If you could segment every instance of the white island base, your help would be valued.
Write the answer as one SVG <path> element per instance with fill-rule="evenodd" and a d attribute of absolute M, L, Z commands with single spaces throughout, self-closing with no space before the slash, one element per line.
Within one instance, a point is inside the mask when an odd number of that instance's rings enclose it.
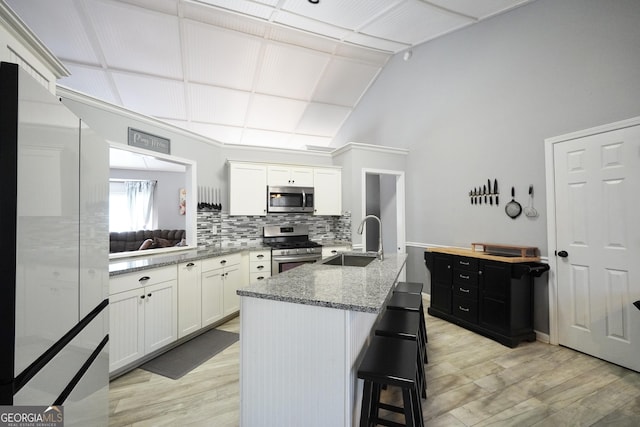
<path fill-rule="evenodd" d="M 242 296 L 241 301 L 241 360 L 240 391 L 241 399 L 240 418 L 241 426 L 278 426 L 320 426 L 358 426 L 362 391 L 362 380 L 357 380 L 357 371 L 367 341 L 378 314 Z"/>

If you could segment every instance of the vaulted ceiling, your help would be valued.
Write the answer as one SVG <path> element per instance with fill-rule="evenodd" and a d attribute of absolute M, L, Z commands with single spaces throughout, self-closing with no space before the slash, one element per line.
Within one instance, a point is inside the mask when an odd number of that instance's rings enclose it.
<path fill-rule="evenodd" d="M 408 51 L 415 46 L 534 0 L 135 0 L 4 0 L 67 67 L 71 75 L 60 80 L 59 84 L 103 100 L 165 121 L 224 143 L 293 148 L 327 147 L 392 55 Z"/>

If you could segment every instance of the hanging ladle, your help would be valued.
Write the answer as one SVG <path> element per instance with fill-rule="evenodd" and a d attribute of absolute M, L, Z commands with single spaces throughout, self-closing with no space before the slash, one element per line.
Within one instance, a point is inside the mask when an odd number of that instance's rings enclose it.
<path fill-rule="evenodd" d="M 539 216 L 537 211 L 533 206 L 533 187 L 531 184 L 529 187 L 529 202 L 528 206 L 524 208 L 524 212 L 527 217 L 535 217 Z"/>

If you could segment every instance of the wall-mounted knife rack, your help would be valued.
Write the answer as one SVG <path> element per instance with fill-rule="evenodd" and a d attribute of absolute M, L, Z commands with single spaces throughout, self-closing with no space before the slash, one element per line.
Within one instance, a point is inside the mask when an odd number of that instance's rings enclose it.
<path fill-rule="evenodd" d="M 488 179 L 486 184 L 483 184 L 477 187 L 473 187 L 469 192 L 470 204 L 473 205 L 480 205 L 499 206 L 499 196 L 498 183 L 496 177 L 492 180 Z"/>

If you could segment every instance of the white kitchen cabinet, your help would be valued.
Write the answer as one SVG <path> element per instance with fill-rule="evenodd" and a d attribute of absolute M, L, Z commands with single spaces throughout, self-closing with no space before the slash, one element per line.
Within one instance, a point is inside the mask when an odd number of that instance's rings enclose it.
<path fill-rule="evenodd" d="M 323 245 L 322 248 L 322 258 L 324 259 L 330 257 L 339 253 L 342 252 L 350 251 L 352 246 L 348 245 Z"/>
<path fill-rule="evenodd" d="M 200 308 L 202 296 L 202 284 L 201 261 L 178 263 L 178 338 L 181 338 L 198 330 L 202 327 L 202 312 Z"/>
<path fill-rule="evenodd" d="M 236 253 L 229 255 L 211 258 L 204 260 L 202 264 L 203 276 L 202 284 L 203 290 L 202 304 L 203 316 L 203 326 L 210 324 L 223 317 L 234 313 L 239 310 L 239 298 L 236 293 L 236 290 L 244 285 L 242 278 L 241 265 L 241 253 Z M 220 308 L 222 308 L 222 314 L 219 316 Z"/>
<path fill-rule="evenodd" d="M 202 272 L 202 293 L 201 302 L 198 307 L 201 309 L 202 323 L 203 327 L 210 325 L 223 318 L 224 281 L 224 272 L 222 266 L 218 268 Z"/>
<path fill-rule="evenodd" d="M 109 371 L 112 372 L 135 361 L 140 358 L 177 340 L 177 279 L 176 266 L 169 266 L 116 276 L 110 280 L 110 307 L 109 318 L 110 332 Z"/>
<path fill-rule="evenodd" d="M 263 164 L 239 162 L 229 161 L 229 215 L 266 215 L 267 211 L 267 166 Z"/>
<path fill-rule="evenodd" d="M 268 250 L 252 251 L 250 252 L 249 261 L 249 283 L 254 283 L 265 279 L 271 276 L 271 250 L 267 249 Z"/>
<path fill-rule="evenodd" d="M 342 193 L 341 170 L 333 168 L 313 168 L 314 204 L 314 215 L 341 215 L 342 205 Z"/>
<path fill-rule="evenodd" d="M 313 187 L 314 183 L 314 177 L 313 168 L 300 166 L 280 165 L 268 165 L 267 170 L 267 182 L 269 186 L 288 186 Z"/>

